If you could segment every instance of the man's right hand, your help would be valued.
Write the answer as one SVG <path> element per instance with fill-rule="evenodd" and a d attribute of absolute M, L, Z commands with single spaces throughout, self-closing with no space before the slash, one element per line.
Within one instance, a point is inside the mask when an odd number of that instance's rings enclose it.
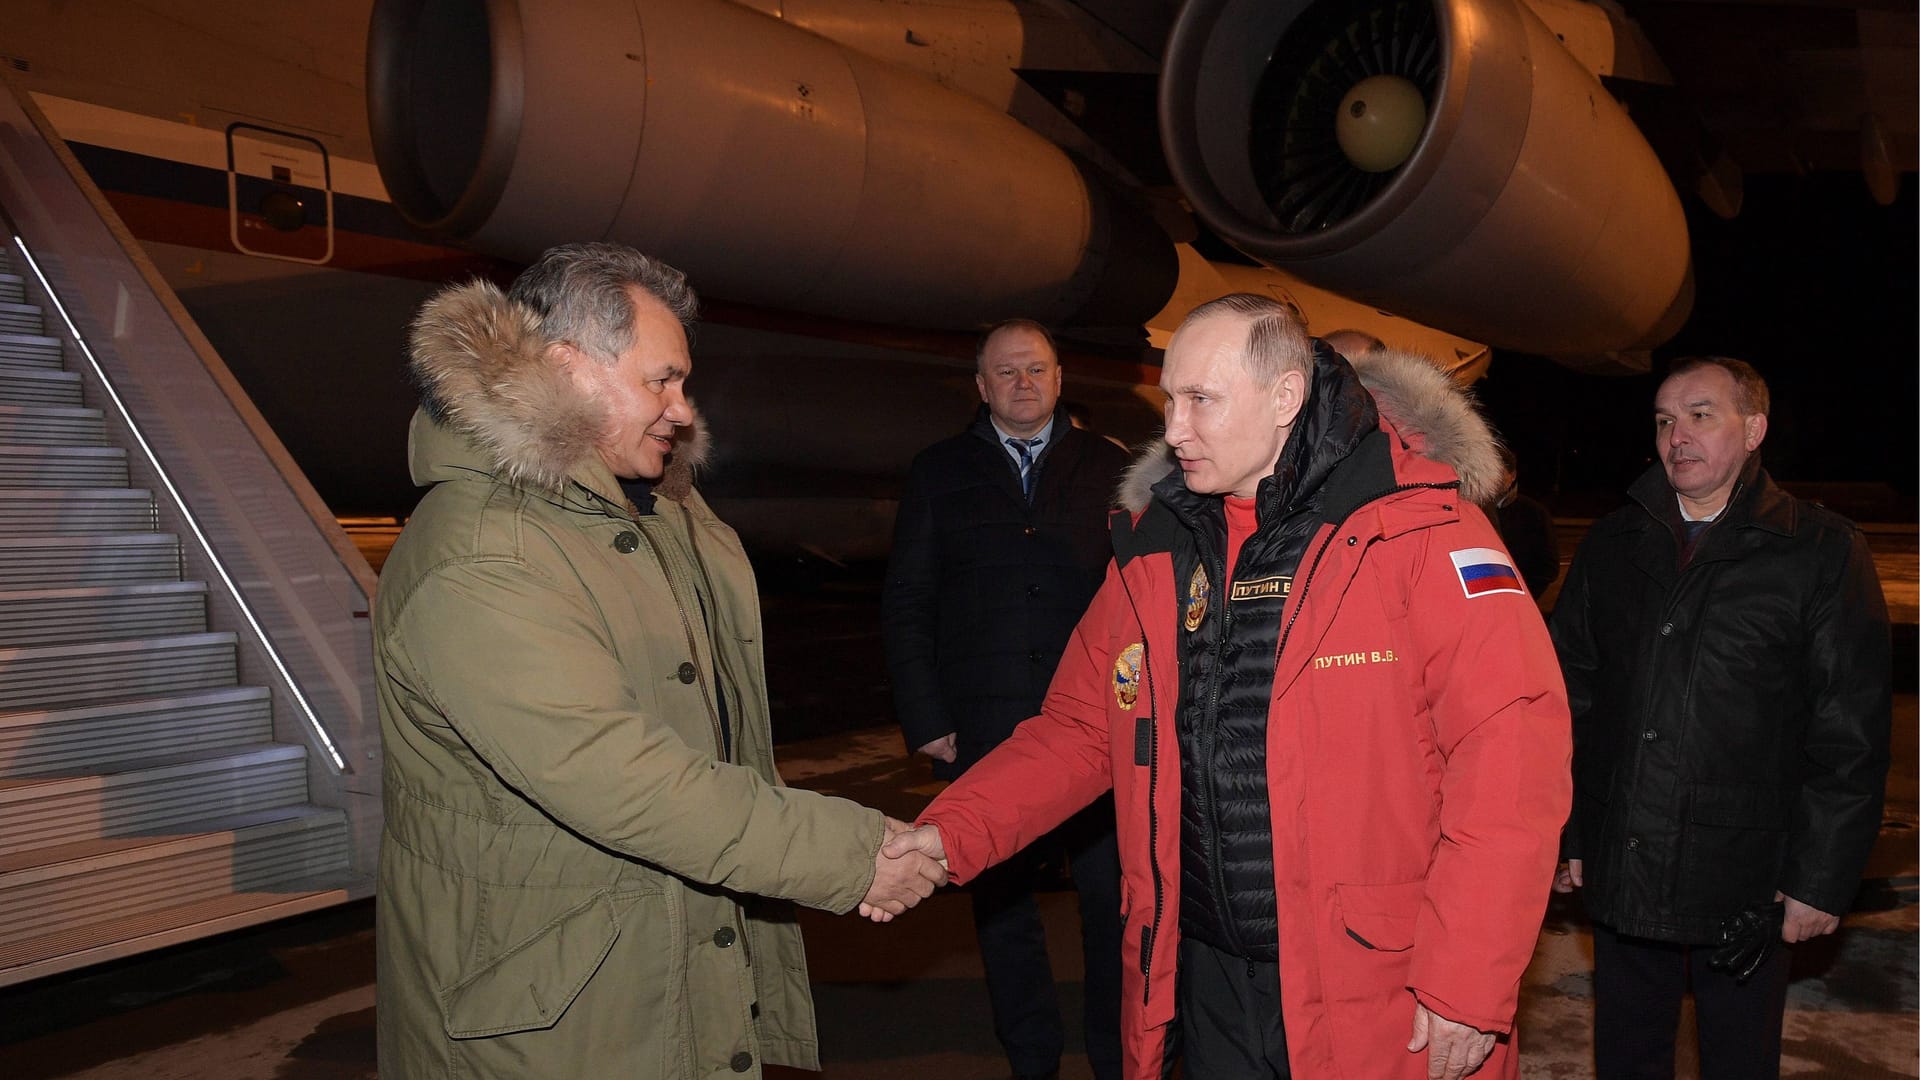
<path fill-rule="evenodd" d="M 957 738 L 955 733 L 949 733 L 918 748 L 917 752 L 948 764 L 954 763 L 957 759 Z"/>
<path fill-rule="evenodd" d="M 1553 891 L 1557 893 L 1570 893 L 1583 885 L 1583 861 L 1579 859 L 1569 859 L 1559 867 L 1552 885 Z"/>
<path fill-rule="evenodd" d="M 859 915 L 878 923 L 887 922 L 915 906 L 948 880 L 943 863 L 927 853 L 922 844 L 896 845 L 896 838 L 913 835 L 920 830 L 908 830 L 904 823 L 888 818 L 886 832 L 887 839 L 875 856 L 875 874 L 869 889 L 858 908 Z"/>

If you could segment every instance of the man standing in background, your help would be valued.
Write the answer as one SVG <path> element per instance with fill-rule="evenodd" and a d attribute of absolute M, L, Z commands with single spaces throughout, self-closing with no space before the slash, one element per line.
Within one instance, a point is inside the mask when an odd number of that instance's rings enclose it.
<path fill-rule="evenodd" d="M 883 602 L 884 633 L 898 716 L 908 746 L 933 758 L 935 775 L 951 780 L 1010 735 L 1019 722 L 1036 713 L 1072 629 L 1101 582 L 1109 554 L 1106 509 L 1127 457 L 1124 451 L 1089 431 L 1074 428 L 1060 403 L 1061 370 L 1050 334 L 1036 321 L 1012 320 L 988 330 L 976 351 L 976 383 L 983 403 L 968 430 L 925 449 L 912 464 L 899 512 Z M 1052 1077 L 1057 1069 L 1065 1038 L 1034 890 L 1042 856 L 1065 854 L 1079 892 L 1085 965 L 1087 1053 L 1097 1078 L 1119 1078 L 1119 884 L 1111 799 L 1097 802 L 1027 853 L 972 885 L 973 912 L 998 1036 L 1016 1077 Z"/>
<path fill-rule="evenodd" d="M 1758 372 L 1740 360 L 1698 356 L 1677 362 L 1654 398 L 1655 450 L 1661 460 L 1630 488 L 1632 503 L 1595 523 L 1573 561 L 1550 623 L 1567 682 L 1574 729 L 1575 806 L 1564 837 L 1557 891 L 1580 889 L 1594 924 L 1596 1059 L 1600 1080 L 1673 1077 L 1680 1003 L 1692 976 L 1704 1080 L 1752 1080 L 1778 1076 L 1790 950 L 1775 947 L 1831 933 L 1850 906 L 1879 827 L 1889 754 L 1891 645 L 1884 599 L 1868 547 L 1851 521 L 1781 491 L 1761 466 L 1759 448 L 1768 431 L 1769 392 Z"/>

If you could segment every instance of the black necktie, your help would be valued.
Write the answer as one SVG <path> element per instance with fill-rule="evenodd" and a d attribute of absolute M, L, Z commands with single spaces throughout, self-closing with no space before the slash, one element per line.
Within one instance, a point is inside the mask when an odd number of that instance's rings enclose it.
<path fill-rule="evenodd" d="M 1034 448 L 1043 441 L 1042 435 L 1027 439 L 1021 439 L 1013 437 L 1006 437 L 1005 442 L 1019 457 L 1018 467 L 1023 496 L 1030 501 L 1032 496 Z"/>

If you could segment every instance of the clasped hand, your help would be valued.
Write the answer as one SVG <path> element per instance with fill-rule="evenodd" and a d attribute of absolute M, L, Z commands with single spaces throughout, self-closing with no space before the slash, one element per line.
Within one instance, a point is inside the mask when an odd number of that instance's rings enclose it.
<path fill-rule="evenodd" d="M 887 922 L 915 906 L 947 881 L 945 854 L 937 829 L 931 825 L 916 828 L 888 816 L 885 820 L 886 838 L 875 857 L 875 872 L 871 886 L 857 909 L 860 915 L 877 923 Z"/>

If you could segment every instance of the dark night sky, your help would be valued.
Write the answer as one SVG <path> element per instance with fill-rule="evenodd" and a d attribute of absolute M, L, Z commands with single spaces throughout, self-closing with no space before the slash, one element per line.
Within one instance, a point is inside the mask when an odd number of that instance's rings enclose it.
<path fill-rule="evenodd" d="M 1807 176 L 1749 176 L 1742 215 L 1724 222 L 1688 201 L 1695 261 L 1696 301 L 1692 316 L 1676 339 L 1656 351 L 1653 376 L 1605 378 L 1575 373 L 1532 357 L 1497 353 L 1489 376 L 1479 388 L 1489 412 L 1521 457 L 1524 488 L 1568 514 L 1607 504 L 1652 460 L 1651 400 L 1664 364 L 1675 356 L 1714 352 L 1750 361 L 1768 378 L 1774 400 L 1764 459 L 1777 480 L 1886 483 L 1906 497 L 1915 493 L 1920 444 L 1915 419 L 1920 410 L 1920 331 L 1916 313 L 1920 276 L 1916 271 L 1916 181 L 1909 174 L 1893 207 L 1876 206 L 1858 173 L 1815 173 Z"/>

